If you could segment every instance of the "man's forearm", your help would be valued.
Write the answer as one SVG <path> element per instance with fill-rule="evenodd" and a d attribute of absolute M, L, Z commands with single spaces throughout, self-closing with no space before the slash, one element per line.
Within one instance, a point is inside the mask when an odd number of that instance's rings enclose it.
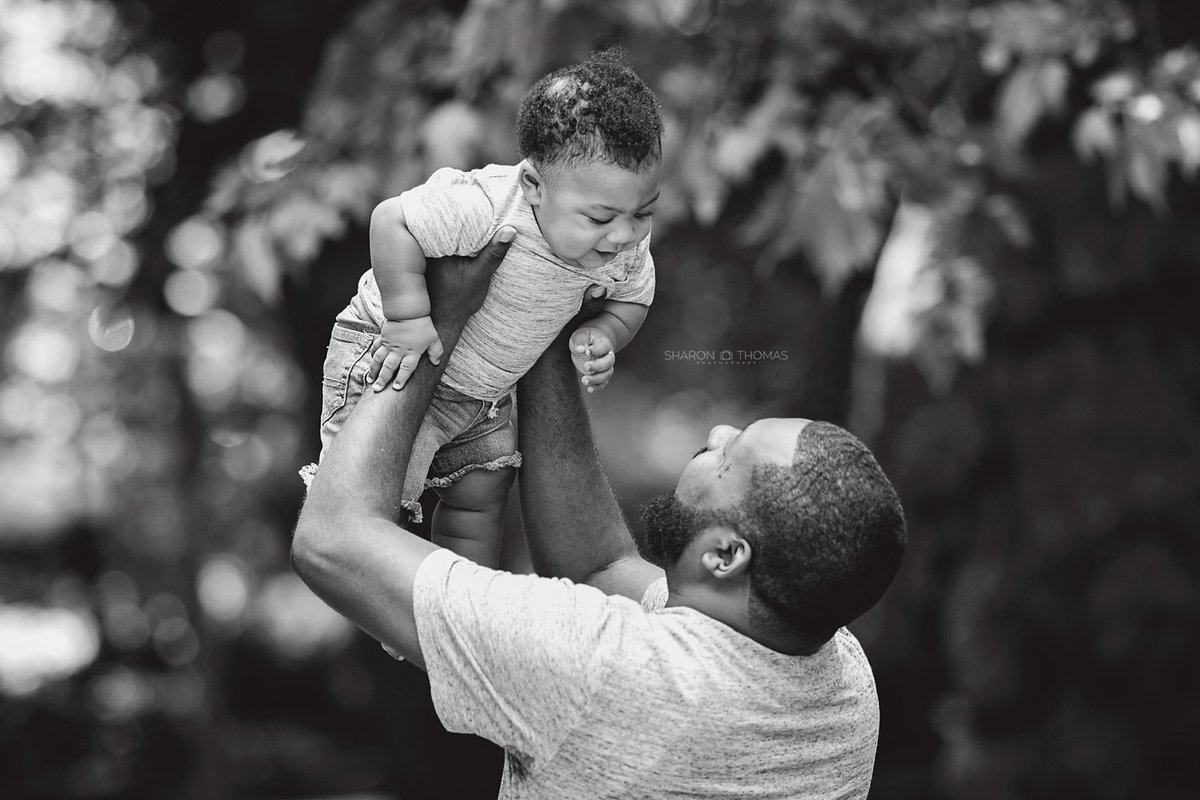
<path fill-rule="evenodd" d="M 639 562 L 639 568 L 649 568 L 641 563 L 613 491 L 602 468 L 575 373 L 564 342 L 550 346 L 538 362 L 518 384 L 519 442 L 524 459 L 519 483 L 523 517 L 533 565 L 539 574 L 589 581 L 625 560 Z M 608 590 L 636 595 L 653 576 L 635 580 L 625 593 L 620 586 L 600 587 Z"/>
<path fill-rule="evenodd" d="M 401 392 L 366 392 L 326 452 L 302 510 L 292 543 L 292 560 L 298 574 L 318 596 L 373 637 L 423 667 L 413 608 L 413 587 L 420 564 L 436 546 L 402 529 L 396 522 L 400 517 L 403 486 L 412 446 L 441 369 L 423 361 Z"/>
<path fill-rule="evenodd" d="M 326 452 L 302 510 L 293 541 L 292 556 L 296 571 L 321 598 L 370 634 L 420 665 L 421 659 L 413 607 L 415 578 L 422 561 L 437 547 L 397 526 L 411 449 L 442 369 L 422 360 L 402 392 L 365 393 Z M 508 249 L 500 238 L 476 258 L 441 260 L 430 293 L 438 313 L 438 332 L 445 347 L 445 365 L 466 321 L 486 296 L 487 282 Z"/>

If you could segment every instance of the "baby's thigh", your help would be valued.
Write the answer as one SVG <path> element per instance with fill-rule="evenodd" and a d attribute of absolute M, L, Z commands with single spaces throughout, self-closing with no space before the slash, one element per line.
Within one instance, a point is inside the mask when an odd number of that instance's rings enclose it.
<path fill-rule="evenodd" d="M 472 510 L 485 510 L 503 507 L 516 475 L 516 467 L 505 467 L 497 470 L 476 469 L 465 473 L 449 485 L 437 489 L 439 498 L 443 503 L 456 508 Z"/>

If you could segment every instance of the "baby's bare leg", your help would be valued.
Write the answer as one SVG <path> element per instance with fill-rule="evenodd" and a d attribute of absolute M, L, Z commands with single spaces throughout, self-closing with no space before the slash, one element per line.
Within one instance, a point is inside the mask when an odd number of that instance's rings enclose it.
<path fill-rule="evenodd" d="M 515 477 L 516 469 L 511 466 L 495 471 L 477 469 L 466 473 L 449 486 L 437 489 L 440 500 L 433 514 L 431 539 L 433 543 L 464 556 L 481 565 L 492 567 L 498 566 L 502 528 L 502 522 L 507 496 Z"/>

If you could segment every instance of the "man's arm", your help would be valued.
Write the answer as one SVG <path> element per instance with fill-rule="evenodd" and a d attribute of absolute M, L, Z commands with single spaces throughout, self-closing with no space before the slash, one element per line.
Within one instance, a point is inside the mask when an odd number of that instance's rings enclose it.
<path fill-rule="evenodd" d="M 369 634 L 423 667 L 413 612 L 413 584 L 419 565 L 437 547 L 399 527 L 394 521 L 400 518 L 403 481 L 415 437 L 442 369 L 423 361 L 402 392 L 365 393 L 327 452 L 305 500 L 293 539 L 292 558 L 296 571 L 315 593 Z M 506 228 L 476 259 L 446 258 L 430 274 L 430 294 L 447 358 L 468 318 L 484 300 L 490 277 L 507 251 L 512 231 Z"/>
<path fill-rule="evenodd" d="M 640 601 L 647 587 L 664 572 L 643 560 L 638 553 L 601 464 L 564 336 L 550 346 L 518 385 L 518 443 L 524 459 L 519 483 L 523 518 L 533 564 L 539 574 L 586 582 L 610 594 L 619 594 Z"/>

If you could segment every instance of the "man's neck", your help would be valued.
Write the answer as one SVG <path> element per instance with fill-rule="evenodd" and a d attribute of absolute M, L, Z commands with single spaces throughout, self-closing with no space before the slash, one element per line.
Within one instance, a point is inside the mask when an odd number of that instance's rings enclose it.
<path fill-rule="evenodd" d="M 771 650 L 785 655 L 798 656 L 813 655 L 824 645 L 826 640 L 818 642 L 812 637 L 797 633 L 786 633 L 764 630 L 752 624 L 745 603 L 739 598 L 696 589 L 686 585 L 675 587 L 668 582 L 668 596 L 665 607 L 686 607 L 699 612 L 726 625 L 746 637 Z"/>

